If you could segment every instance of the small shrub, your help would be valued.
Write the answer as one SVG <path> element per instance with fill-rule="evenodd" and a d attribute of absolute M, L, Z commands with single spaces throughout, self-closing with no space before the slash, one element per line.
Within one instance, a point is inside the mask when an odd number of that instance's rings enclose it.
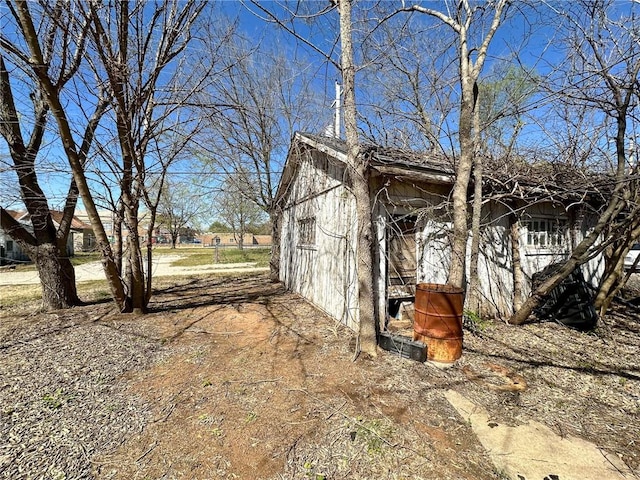
<path fill-rule="evenodd" d="M 47 408 L 53 409 L 59 409 L 63 405 L 69 401 L 72 397 L 64 394 L 63 388 L 59 388 L 51 394 L 45 394 L 42 398 L 43 402 Z"/>
<path fill-rule="evenodd" d="M 472 311 L 468 310 L 464 310 L 463 317 L 463 324 L 464 328 L 474 333 L 480 333 L 484 332 L 488 329 L 490 325 L 490 321 L 482 318 L 477 312 Z"/>
<path fill-rule="evenodd" d="M 390 427 L 377 420 L 366 421 L 358 416 L 355 424 L 355 428 L 351 433 L 351 437 L 352 441 L 359 439 L 366 444 L 367 453 L 372 456 L 377 455 L 382 453 L 383 447 L 386 442 L 385 438 L 391 435 L 392 431 Z"/>

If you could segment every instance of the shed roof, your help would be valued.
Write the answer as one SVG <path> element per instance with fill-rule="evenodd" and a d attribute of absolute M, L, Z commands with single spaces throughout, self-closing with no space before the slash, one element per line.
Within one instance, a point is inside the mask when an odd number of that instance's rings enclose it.
<path fill-rule="evenodd" d="M 487 162 L 483 179 L 483 190 L 491 194 L 498 194 L 504 198 L 508 197 L 528 201 L 542 200 L 562 203 L 571 202 L 601 204 L 606 197 L 611 194 L 613 184 L 611 176 L 596 173 L 585 168 L 580 168 L 569 164 L 544 162 L 534 162 L 530 163 L 523 161 L 501 162 L 496 160 Z"/>
<path fill-rule="evenodd" d="M 25 213 L 25 212 L 13 210 L 5 209 L 5 213 L 6 212 L 12 217 L 16 220 L 19 220 Z"/>
<path fill-rule="evenodd" d="M 571 201 L 600 200 L 610 181 L 607 177 L 569 164 L 541 162 L 529 163 L 521 159 L 506 161 L 487 158 L 483 183 L 483 190 L 505 197 L 566 202 Z M 455 159 L 444 154 L 424 153 L 370 144 L 361 144 L 361 153 L 366 159 L 371 170 L 383 175 L 389 175 L 402 180 L 448 184 L 452 185 L 455 179 Z M 347 154 L 346 141 L 338 138 L 298 132 L 293 138 L 276 197 L 280 198 L 291 181 L 297 166 L 297 153 L 307 148 L 312 148 L 325 153 L 346 164 Z"/>
<path fill-rule="evenodd" d="M 451 160 L 444 155 L 428 154 L 370 144 L 361 144 L 361 153 L 367 161 L 369 169 L 380 174 L 393 176 L 409 180 L 453 184 L 455 171 Z M 276 197 L 280 198 L 293 178 L 294 173 L 297 167 L 298 153 L 306 149 L 310 148 L 320 151 L 345 164 L 347 160 L 347 152 L 346 141 L 335 137 L 327 137 L 308 133 L 296 132 L 293 138 L 289 151 Z"/>
<path fill-rule="evenodd" d="M 392 167 L 409 175 L 416 172 L 431 172 L 446 175 L 454 175 L 453 161 L 445 156 L 432 153 L 425 153 L 365 143 L 361 145 L 361 153 L 368 159 L 370 167 L 377 170 Z M 339 154 L 334 157 L 346 162 L 346 141 L 335 137 L 327 137 L 306 133 L 299 133 L 293 138 L 316 147 L 322 146 Z"/>

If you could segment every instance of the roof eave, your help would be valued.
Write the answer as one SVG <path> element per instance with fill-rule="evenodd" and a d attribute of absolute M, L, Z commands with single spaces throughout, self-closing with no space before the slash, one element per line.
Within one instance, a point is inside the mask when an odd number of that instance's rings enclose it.
<path fill-rule="evenodd" d="M 307 146 L 333 157 L 346 164 L 347 157 L 345 153 L 330 147 L 307 136 L 303 133 L 299 132 L 295 132 L 287 155 L 280 182 L 273 201 L 277 204 L 282 200 L 294 176 L 295 171 L 297 167 L 297 159 L 292 153 L 301 151 L 301 146 Z"/>
<path fill-rule="evenodd" d="M 300 133 L 296 133 L 297 138 L 301 141 L 314 148 L 321 152 L 333 157 L 342 162 L 345 163 L 347 162 L 347 155 L 346 153 L 331 147 L 323 143 L 319 142 Z"/>
<path fill-rule="evenodd" d="M 455 176 L 450 174 L 435 171 L 417 170 L 409 169 L 401 167 L 385 166 L 373 166 L 371 169 L 383 175 L 388 175 L 403 180 L 436 183 L 440 184 L 453 185 L 455 180 Z"/>

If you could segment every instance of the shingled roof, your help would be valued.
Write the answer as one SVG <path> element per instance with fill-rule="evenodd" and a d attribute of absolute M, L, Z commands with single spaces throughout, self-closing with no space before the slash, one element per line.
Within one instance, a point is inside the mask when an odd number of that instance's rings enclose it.
<path fill-rule="evenodd" d="M 25 219 L 28 219 L 30 215 L 29 215 L 28 211 L 4 210 L 10 215 L 17 221 L 21 221 Z M 81 230 L 92 229 L 91 226 L 83 222 L 74 216 L 71 223 L 71 229 L 76 230 Z M 63 212 L 55 210 L 50 210 L 50 212 L 52 219 L 56 225 L 59 225 L 61 221 L 63 216 Z"/>
<path fill-rule="evenodd" d="M 544 200 L 564 202 L 571 201 L 595 201 L 599 204 L 611 187 L 610 179 L 603 175 L 598 175 L 588 170 L 561 163 L 541 162 L 530 163 L 523 159 L 509 162 L 486 158 L 483 179 L 483 190 L 490 194 L 497 194 L 505 198 L 521 199 L 529 201 Z M 366 160 L 370 169 L 380 174 L 393 176 L 401 180 L 407 180 L 453 184 L 455 177 L 455 166 L 453 158 L 443 154 L 419 152 L 365 143 L 361 145 L 361 153 Z M 346 162 L 347 149 L 345 140 L 337 138 L 297 132 L 292 143 L 292 149 L 307 146 L 324 152 L 342 162 Z M 285 166 L 284 181 L 292 173 Z"/>
<path fill-rule="evenodd" d="M 453 174 L 454 170 L 452 162 L 447 156 L 430 153 L 425 153 L 390 147 L 385 147 L 368 143 L 361 144 L 361 154 L 367 158 L 371 167 L 388 167 L 390 166 L 407 169 L 408 171 L 423 170 L 429 170 L 446 174 Z M 307 133 L 299 133 L 299 138 L 305 138 L 311 140 L 316 143 L 324 145 L 346 156 L 347 151 L 346 146 L 346 141 L 338 138 L 321 136 Z"/>

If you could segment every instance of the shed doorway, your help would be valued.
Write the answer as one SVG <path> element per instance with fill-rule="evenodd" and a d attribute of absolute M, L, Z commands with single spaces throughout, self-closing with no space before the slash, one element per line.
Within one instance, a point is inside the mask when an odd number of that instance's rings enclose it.
<path fill-rule="evenodd" d="M 416 223 L 417 217 L 409 215 L 392 216 L 388 224 L 386 233 L 387 237 L 387 311 L 385 329 L 391 332 L 410 336 L 413 328 L 415 292 L 417 277 Z"/>

